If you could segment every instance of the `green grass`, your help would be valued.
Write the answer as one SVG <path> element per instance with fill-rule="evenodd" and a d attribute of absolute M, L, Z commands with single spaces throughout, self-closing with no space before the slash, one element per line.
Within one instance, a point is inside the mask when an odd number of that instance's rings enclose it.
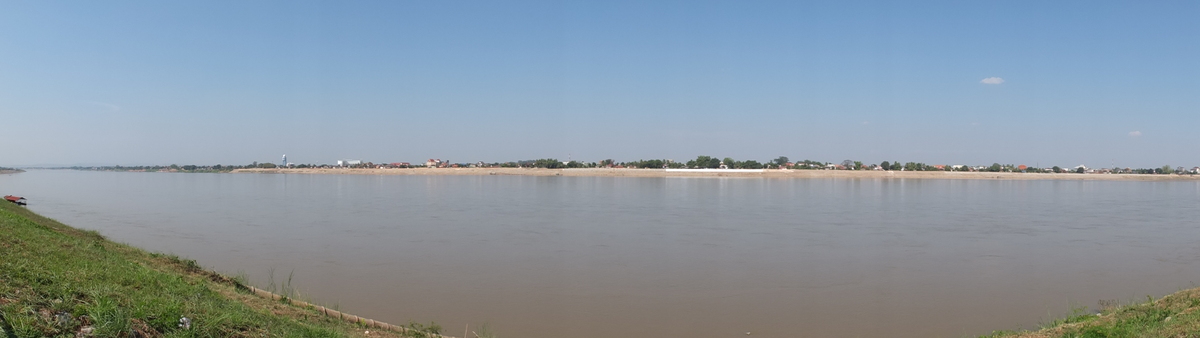
<path fill-rule="evenodd" d="M 1054 321 L 1039 331 L 1003 331 L 980 337 L 995 338 L 1134 338 L 1200 337 L 1200 287 L 1177 292 L 1157 300 L 1148 297 L 1145 302 L 1109 307 L 1097 313 L 1088 313 L 1085 308 L 1075 308 L 1070 316 Z"/>
<path fill-rule="evenodd" d="M 89 332 L 96 337 L 264 337 L 339 337 L 360 335 L 365 331 L 353 324 L 322 316 L 314 311 L 252 296 L 234 279 L 203 270 L 195 261 L 171 255 L 152 254 L 130 246 L 109 241 L 95 232 L 71 228 L 17 206 L 4 203 L 0 205 L 0 338 L 31 337 L 74 337 L 81 332 Z M 181 316 L 191 319 L 190 330 L 179 327 Z M 370 335 L 399 336 L 381 332 Z"/>

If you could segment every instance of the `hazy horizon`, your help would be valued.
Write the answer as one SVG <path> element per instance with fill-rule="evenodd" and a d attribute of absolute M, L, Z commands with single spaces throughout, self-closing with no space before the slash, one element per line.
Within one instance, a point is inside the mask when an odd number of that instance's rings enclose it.
<path fill-rule="evenodd" d="M 382 162 L 415 162 L 434 157 L 459 162 L 498 162 L 542 158 L 582 160 L 692 159 L 699 155 L 766 161 L 781 156 L 832 162 L 848 159 L 871 163 L 891 161 L 979 165 L 995 163 L 1053 166 L 1127 167 L 1198 166 L 1194 126 L 1200 125 L 1200 2 L 1039 2 L 953 3 L 839 2 L 688 2 L 566 2 L 424 3 L 234 2 L 172 3 L 136 2 L 4 2 L 0 15 L 0 133 L 9 144 L 0 153 L 0 166 L 226 164 L 277 163 L 284 153 L 295 163 L 333 163 L 342 158 Z"/>

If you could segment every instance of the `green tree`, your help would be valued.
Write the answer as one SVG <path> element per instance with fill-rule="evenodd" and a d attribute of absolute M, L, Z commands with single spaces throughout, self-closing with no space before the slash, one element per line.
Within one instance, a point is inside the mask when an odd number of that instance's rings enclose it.
<path fill-rule="evenodd" d="M 700 155 L 694 160 L 688 162 L 687 166 L 691 168 L 718 168 L 720 164 L 720 160 L 713 157 Z"/>
<path fill-rule="evenodd" d="M 1165 174 L 1169 174 L 1174 172 L 1170 165 L 1163 165 L 1165 166 L 1161 167 L 1161 173 Z"/>
<path fill-rule="evenodd" d="M 544 159 L 533 160 L 531 164 L 526 164 L 533 167 L 543 168 L 556 169 L 566 167 L 560 160 L 549 158 Z"/>
<path fill-rule="evenodd" d="M 993 165 L 989 166 L 987 170 L 990 172 L 997 172 L 1001 171 L 1002 167 L 1001 165 L 997 163 L 993 163 Z"/>
<path fill-rule="evenodd" d="M 773 163 L 779 166 L 785 166 L 789 161 L 788 157 L 784 156 L 780 156 L 773 161 Z"/>
<path fill-rule="evenodd" d="M 666 164 L 666 160 L 651 159 L 653 160 L 641 160 L 630 163 L 627 165 L 640 168 L 662 168 Z"/>
<path fill-rule="evenodd" d="M 1057 166 L 1053 166 L 1052 169 L 1053 172 L 1056 173 L 1060 173 L 1064 170 L 1061 167 Z"/>
<path fill-rule="evenodd" d="M 891 170 L 891 167 L 889 162 L 887 161 L 882 161 L 879 165 L 881 169 L 886 170 Z"/>
<path fill-rule="evenodd" d="M 1076 173 L 1083 174 L 1085 171 L 1084 167 L 1080 166 L 1081 167 L 1077 167 L 1075 170 Z"/>

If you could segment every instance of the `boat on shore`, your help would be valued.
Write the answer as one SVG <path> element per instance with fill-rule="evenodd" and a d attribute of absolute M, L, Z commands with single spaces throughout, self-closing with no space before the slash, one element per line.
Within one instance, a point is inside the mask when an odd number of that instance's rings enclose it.
<path fill-rule="evenodd" d="M 18 205 L 24 206 L 27 205 L 27 200 L 23 197 L 15 196 L 11 195 L 7 195 L 3 198 L 7 201 Z"/>

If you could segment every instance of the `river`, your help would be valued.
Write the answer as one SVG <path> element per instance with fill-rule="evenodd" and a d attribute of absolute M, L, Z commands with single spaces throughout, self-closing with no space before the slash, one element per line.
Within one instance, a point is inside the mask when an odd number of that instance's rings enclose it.
<path fill-rule="evenodd" d="M 1100 301 L 1131 301 L 1193 287 L 1200 279 L 1197 221 L 1200 217 L 1200 182 L 1048 181 L 876 179 L 660 178 L 590 177 L 314 175 L 138 173 L 32 170 L 0 177 L 0 193 L 26 196 L 32 210 L 75 227 L 95 230 L 115 241 L 197 260 L 202 266 L 230 275 L 245 274 L 258 286 L 290 280 L 304 298 L 348 312 L 396 324 L 436 321 L 457 337 L 465 325 L 488 324 L 503 337 L 754 337 L 956 337 L 985 334 L 992 330 L 1029 328 L 1081 306 L 1095 308 Z"/>

